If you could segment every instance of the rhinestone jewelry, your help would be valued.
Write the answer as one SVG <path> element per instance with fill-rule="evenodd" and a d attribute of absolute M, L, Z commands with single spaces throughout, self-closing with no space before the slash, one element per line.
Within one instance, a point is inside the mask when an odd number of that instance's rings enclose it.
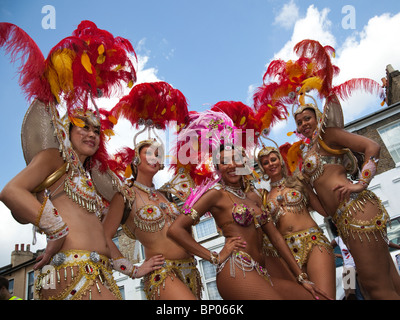
<path fill-rule="evenodd" d="M 148 194 L 149 200 L 153 200 L 153 201 L 158 199 L 158 198 L 155 187 L 149 187 L 142 184 L 136 181 L 134 181 L 134 186 L 135 186 L 139 189 L 147 193 Z"/>

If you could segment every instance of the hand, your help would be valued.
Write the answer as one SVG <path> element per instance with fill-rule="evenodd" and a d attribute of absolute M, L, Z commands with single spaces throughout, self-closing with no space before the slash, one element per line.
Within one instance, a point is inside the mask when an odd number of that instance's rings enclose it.
<path fill-rule="evenodd" d="M 232 252 L 238 251 L 245 248 L 247 243 L 245 241 L 241 240 L 241 237 L 229 237 L 231 238 L 226 238 L 225 244 L 219 255 L 220 259 L 220 263 L 224 262 L 227 258 L 228 259 Z"/>
<path fill-rule="evenodd" d="M 47 242 L 47 245 L 45 250 L 43 254 L 37 257 L 36 261 L 38 262 L 38 263 L 34 265 L 33 269 L 35 270 L 40 269 L 46 265 L 49 264 L 50 260 L 56 253 L 60 251 L 64 242 L 66 238 L 67 237 L 63 237 L 56 240 L 50 241 Z"/>
<path fill-rule="evenodd" d="M 325 298 L 329 300 L 334 300 L 328 296 L 325 292 L 318 288 L 315 284 L 310 281 L 305 281 L 300 284 L 305 288 L 305 289 L 311 293 L 314 298 L 314 299 L 318 300 L 320 299 L 319 296 L 323 296 Z"/>
<path fill-rule="evenodd" d="M 147 274 L 155 270 L 160 269 L 162 268 L 165 261 L 163 255 L 156 255 L 144 261 L 142 265 L 139 267 L 135 277 L 138 278 L 142 277 Z"/>
<path fill-rule="evenodd" d="M 362 191 L 366 188 L 362 185 L 357 183 L 353 184 L 351 181 L 347 181 L 349 182 L 345 184 L 342 183 L 335 186 L 332 190 L 334 191 L 338 191 L 337 195 L 338 197 L 339 202 L 348 201 L 350 198 L 350 194 L 353 193 L 357 193 Z"/>

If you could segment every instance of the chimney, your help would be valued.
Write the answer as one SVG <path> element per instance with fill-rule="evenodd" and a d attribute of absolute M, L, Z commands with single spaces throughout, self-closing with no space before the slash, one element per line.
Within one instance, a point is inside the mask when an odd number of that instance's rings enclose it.
<path fill-rule="evenodd" d="M 23 244 L 20 245 L 20 249 L 22 250 L 19 250 L 19 245 L 17 244 L 15 244 L 15 252 L 14 250 L 11 254 L 11 263 L 13 267 L 21 264 L 34 258 L 34 254 L 31 252 L 30 251 L 30 247 L 31 246 L 27 245 L 27 251 L 23 250 L 25 249 L 25 245 Z"/>

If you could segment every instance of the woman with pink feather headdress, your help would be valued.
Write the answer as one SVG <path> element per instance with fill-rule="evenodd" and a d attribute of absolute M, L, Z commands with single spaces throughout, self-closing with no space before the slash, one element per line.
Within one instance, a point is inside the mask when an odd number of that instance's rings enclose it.
<path fill-rule="evenodd" d="M 370 93 L 379 94 L 383 99 L 383 90 L 378 83 L 370 79 L 352 79 L 336 86 L 332 86 L 332 79 L 339 73 L 339 69 L 330 61 L 335 49 L 329 46 L 322 46 L 319 42 L 312 40 L 304 40 L 295 46 L 294 50 L 299 56 L 299 60 L 286 62 L 281 60 L 273 61 L 268 68 L 264 78 L 269 77 L 269 82 L 265 82 L 261 90 L 262 94 L 274 100 L 293 105 L 293 112 L 298 132 L 308 141 L 301 144 L 301 175 L 315 190 L 324 209 L 338 227 L 340 235 L 350 250 L 354 258 L 359 279 L 371 299 L 400 299 L 400 279 L 387 248 L 387 239 L 386 228 L 389 217 L 379 198 L 367 188 L 377 170 L 380 148 L 377 143 L 365 137 L 344 131 L 343 114 L 339 99 L 348 98 L 355 89 L 362 89 Z M 358 172 L 357 161 L 352 152 L 362 153 L 365 159 L 360 168 L 358 180 L 355 184 L 347 178 L 348 174 L 353 175 Z M 325 100 L 324 111 L 320 111 L 314 98 L 308 93 L 315 89 L 319 97 Z M 306 103 L 307 98 L 314 103 Z"/>
<path fill-rule="evenodd" d="M 101 300 L 122 298 L 113 276 L 109 249 L 106 242 L 102 220 L 105 214 L 107 194 L 113 193 L 118 180 L 107 168 L 108 157 L 106 142 L 112 131 L 114 120 L 110 113 L 97 107 L 95 101 L 100 96 L 109 97 L 112 91 L 124 82 L 130 87 L 137 78 L 129 54 L 134 54 L 133 48 L 128 40 L 114 36 L 105 30 L 99 29 L 92 21 L 82 21 L 72 35 L 62 40 L 52 48 L 46 60 L 34 41 L 21 28 L 9 23 L 0 23 L 0 43 L 11 55 L 13 60 L 20 56 L 23 62 L 20 69 L 20 83 L 29 98 L 34 99 L 24 118 L 21 135 L 23 151 L 27 166 L 5 186 L 0 195 L 0 199 L 9 207 L 17 221 L 24 224 L 33 223 L 35 232 L 45 233 L 47 240 L 46 250 L 38 259 L 35 269 L 42 269 L 35 283 L 35 293 L 42 299 L 64 300 L 83 299 Z"/>
<path fill-rule="evenodd" d="M 132 278 L 144 277 L 144 291 L 148 300 L 191 300 L 200 299 L 202 287 L 200 275 L 194 257 L 167 236 L 167 232 L 170 226 L 180 213 L 176 204 L 167 194 L 171 193 L 182 200 L 187 196 L 184 190 L 193 185 L 183 172 L 179 172 L 172 181 L 162 188 L 156 189 L 153 182 L 153 178 L 158 171 L 164 167 L 164 145 L 154 129 L 165 129 L 173 123 L 180 127 L 185 123 L 188 111 L 186 99 L 182 93 L 165 82 L 141 83 L 133 87 L 129 94 L 121 99 L 111 112 L 117 119 L 124 117 L 133 125 L 141 129 L 135 136 L 133 141 L 134 149 L 126 148 L 117 153 L 110 163 L 110 168 L 117 174 L 125 179 L 123 188 L 115 195 L 110 204 L 109 211 L 104 223 L 107 240 L 112 252 L 114 268 Z M 112 240 L 120 224 L 127 236 L 138 241 L 143 245 L 146 261 L 142 266 L 137 267 L 128 259 L 122 255 Z M 148 138 L 141 141 L 137 141 L 138 136 L 147 130 Z"/>
<path fill-rule="evenodd" d="M 219 292 L 223 299 L 261 300 L 272 299 L 312 299 L 325 294 L 306 279 L 283 239 L 272 223 L 268 212 L 261 209 L 261 198 L 250 196 L 251 191 L 246 187 L 244 176 L 253 173 L 248 165 L 246 151 L 242 144 L 242 132 L 238 130 L 231 118 L 223 112 L 213 111 L 206 111 L 189 115 L 189 124 L 181 130 L 178 136 L 178 147 L 175 151 L 178 158 L 184 154 L 189 157 L 192 174 L 197 175 L 198 186 L 187 199 L 182 209 L 183 214 L 179 216 L 168 230 L 168 235 L 188 251 L 210 262 L 217 267 L 217 284 Z M 262 249 L 262 232 L 267 232 L 301 284 L 271 277 L 265 267 Z M 219 253 L 206 249 L 191 237 L 191 228 L 207 212 L 211 213 L 225 238 L 225 245 Z M 247 124 L 252 128 L 252 112 L 248 113 L 244 112 L 238 119 L 239 126 Z"/>

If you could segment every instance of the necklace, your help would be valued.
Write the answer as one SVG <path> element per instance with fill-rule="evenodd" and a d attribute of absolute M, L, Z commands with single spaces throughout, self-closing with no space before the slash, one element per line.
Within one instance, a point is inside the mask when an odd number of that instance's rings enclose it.
<path fill-rule="evenodd" d="M 280 193 L 276 198 L 279 203 L 282 203 L 284 199 L 281 193 L 282 191 L 285 187 L 286 178 L 284 177 L 278 181 L 270 183 L 271 187 L 272 188 L 276 187 L 277 188 L 279 193 Z"/>
<path fill-rule="evenodd" d="M 149 198 L 149 200 L 153 200 L 153 201 L 158 199 L 158 198 L 155 187 L 154 186 L 150 187 L 147 186 L 140 183 L 135 180 L 134 183 L 135 186 L 139 189 L 147 193 Z"/>
<path fill-rule="evenodd" d="M 272 182 L 270 183 L 271 187 L 276 187 L 281 188 L 285 185 L 286 179 L 284 176 L 283 178 L 278 181 Z"/>
<path fill-rule="evenodd" d="M 222 184 L 222 185 L 224 189 L 225 190 L 233 194 L 239 198 L 241 199 L 245 199 L 246 198 L 246 194 L 245 193 L 241 188 L 242 187 L 235 187 L 229 186 L 225 184 Z"/>

